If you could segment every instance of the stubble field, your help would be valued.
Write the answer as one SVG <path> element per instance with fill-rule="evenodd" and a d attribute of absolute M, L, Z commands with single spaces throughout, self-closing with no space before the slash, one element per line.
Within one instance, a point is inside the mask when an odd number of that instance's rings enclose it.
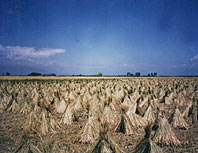
<path fill-rule="evenodd" d="M 106 77 L 11 77 L 0 77 L 0 153 L 15 152 L 41 152 L 46 153 L 53 152 L 71 152 L 75 153 L 90 152 L 131 152 L 138 153 L 142 152 L 169 153 L 191 152 L 194 153 L 198 152 L 198 78 L 194 77 L 174 77 L 138 78 Z"/>

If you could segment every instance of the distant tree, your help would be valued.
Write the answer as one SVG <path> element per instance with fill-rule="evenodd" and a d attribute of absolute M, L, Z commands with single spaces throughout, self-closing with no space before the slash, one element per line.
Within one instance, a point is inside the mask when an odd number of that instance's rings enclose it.
<path fill-rule="evenodd" d="M 102 73 L 97 73 L 96 76 L 102 76 Z"/>
<path fill-rule="evenodd" d="M 55 73 L 51 73 L 50 76 L 56 76 L 56 74 Z"/>
<path fill-rule="evenodd" d="M 8 72 L 6 72 L 6 76 L 10 76 L 10 73 Z"/>
<path fill-rule="evenodd" d="M 127 76 L 129 77 L 133 76 L 133 73 L 129 72 L 127 72 Z"/>
<path fill-rule="evenodd" d="M 127 76 L 131 76 L 131 72 L 127 72 Z"/>
<path fill-rule="evenodd" d="M 149 77 L 156 77 L 157 76 L 157 72 L 152 72 L 146 75 Z"/>
<path fill-rule="evenodd" d="M 33 72 L 27 75 L 30 76 L 41 76 L 42 74 L 41 73 Z"/>
<path fill-rule="evenodd" d="M 135 75 L 136 77 L 140 77 L 141 75 L 141 73 L 140 72 L 136 72 Z"/>

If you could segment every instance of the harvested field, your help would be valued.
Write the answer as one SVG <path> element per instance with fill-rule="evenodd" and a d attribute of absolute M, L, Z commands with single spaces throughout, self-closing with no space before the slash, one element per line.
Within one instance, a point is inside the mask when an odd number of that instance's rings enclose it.
<path fill-rule="evenodd" d="M 0 153 L 25 152 L 40 152 L 44 153 L 55 152 L 67 152 L 71 153 L 94 152 L 151 152 L 178 153 L 194 153 L 198 152 L 198 78 L 194 77 L 178 77 L 162 78 L 158 77 L 154 78 L 143 78 L 79 77 L 11 77 L 0 77 Z"/>

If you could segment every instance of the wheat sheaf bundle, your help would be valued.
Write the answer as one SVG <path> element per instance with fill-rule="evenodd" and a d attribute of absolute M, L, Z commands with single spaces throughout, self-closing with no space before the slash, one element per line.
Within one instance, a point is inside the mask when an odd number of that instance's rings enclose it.
<path fill-rule="evenodd" d="M 54 102 L 56 103 L 54 105 L 56 113 L 57 113 L 61 114 L 65 112 L 65 110 L 67 107 L 67 105 L 64 99 L 62 99 Z"/>
<path fill-rule="evenodd" d="M 28 102 L 24 102 L 24 103 L 21 107 L 20 111 L 18 112 L 21 114 L 26 114 L 30 112 L 30 106 L 26 103 Z"/>
<path fill-rule="evenodd" d="M 50 114 L 51 113 L 44 110 L 42 110 L 39 116 L 39 118 L 37 122 L 37 129 L 39 129 L 39 131 L 40 131 L 42 135 L 46 135 L 49 132 L 55 132 L 56 129 L 60 128 L 60 127 L 59 123 L 53 118 L 54 117 Z"/>
<path fill-rule="evenodd" d="M 156 118 L 154 117 L 156 117 L 155 112 L 151 106 L 149 106 L 146 111 L 143 117 L 143 118 L 146 122 L 151 124 L 155 122 Z"/>
<path fill-rule="evenodd" d="M 145 129 L 145 135 L 143 139 L 138 144 L 132 152 L 133 153 L 163 153 L 163 151 L 156 143 L 151 140 L 151 125 L 149 124 Z"/>
<path fill-rule="evenodd" d="M 181 144 L 180 142 L 173 131 L 172 130 L 172 129 L 168 121 L 164 116 L 159 122 L 159 124 L 157 130 L 154 135 L 153 140 L 155 142 L 158 144 L 169 145 L 173 145 L 177 146 Z"/>
<path fill-rule="evenodd" d="M 105 106 L 103 113 L 102 120 L 102 122 L 106 123 L 109 129 L 111 129 L 115 128 L 116 125 L 118 120 L 118 114 L 117 116 L 116 112 L 113 111 L 110 106 L 106 105 L 108 106 Z"/>
<path fill-rule="evenodd" d="M 93 143 L 97 138 L 98 140 L 100 129 L 100 124 L 98 120 L 99 119 L 94 116 L 90 116 L 88 120 L 88 121 L 83 129 L 81 136 L 80 142 L 85 143 Z"/>
<path fill-rule="evenodd" d="M 106 125 L 102 125 L 100 129 L 99 137 L 95 143 L 93 143 L 93 144 L 89 149 L 88 147 L 87 153 L 126 153 L 118 146 L 119 145 L 115 143 L 107 132 L 107 130 L 105 126 Z"/>
<path fill-rule="evenodd" d="M 129 111 L 126 112 L 126 114 L 131 122 L 132 126 L 137 128 L 140 127 L 146 127 L 147 123 L 146 120 L 139 115 L 129 110 Z"/>
<path fill-rule="evenodd" d="M 187 115 L 188 120 L 192 123 L 194 123 L 198 122 L 198 92 L 195 92 L 193 96 L 193 98 L 192 105 L 189 105 L 186 110 L 183 114 L 186 118 Z"/>
<path fill-rule="evenodd" d="M 176 108 L 174 112 L 170 118 L 169 121 L 172 127 L 176 128 L 185 129 L 189 129 L 189 126 L 184 119 L 178 108 Z"/>
<path fill-rule="evenodd" d="M 61 122 L 62 123 L 68 125 L 72 124 L 73 122 L 78 120 L 76 113 L 75 113 L 73 108 L 73 104 L 71 102 L 70 106 L 69 104 L 65 111 L 62 117 Z"/>
<path fill-rule="evenodd" d="M 126 114 L 125 112 L 128 107 L 124 106 L 120 106 L 122 107 L 122 112 L 120 120 L 116 126 L 114 130 L 114 131 L 124 133 L 127 135 L 130 135 L 137 134 L 135 130 L 136 129 L 135 125 L 134 127 L 130 119 Z"/>
<path fill-rule="evenodd" d="M 20 108 L 18 104 L 14 98 L 13 100 L 11 100 L 7 106 L 7 109 L 5 110 L 12 112 L 17 112 Z"/>
<path fill-rule="evenodd" d="M 28 114 L 26 118 L 22 121 L 21 125 L 23 129 L 27 131 L 28 130 L 32 131 L 41 132 L 38 134 L 45 135 L 49 132 L 55 132 L 56 129 L 60 128 L 60 126 L 58 122 L 53 117 L 50 113 L 45 110 L 41 110 L 36 112 L 34 111 L 30 112 L 30 114 Z"/>

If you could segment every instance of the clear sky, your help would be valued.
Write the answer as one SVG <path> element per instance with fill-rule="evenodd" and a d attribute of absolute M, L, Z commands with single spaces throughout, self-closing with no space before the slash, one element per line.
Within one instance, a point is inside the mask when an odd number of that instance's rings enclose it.
<path fill-rule="evenodd" d="M 158 72 L 159 75 L 198 75 L 198 0 L 0 0 L 0 74 L 7 72 L 14 74 L 27 74 L 32 72 L 51 73 L 70 75 L 75 74 L 95 74 L 99 72 L 108 75 L 126 74 L 128 72 L 140 72 L 144 74 L 151 72 Z"/>

